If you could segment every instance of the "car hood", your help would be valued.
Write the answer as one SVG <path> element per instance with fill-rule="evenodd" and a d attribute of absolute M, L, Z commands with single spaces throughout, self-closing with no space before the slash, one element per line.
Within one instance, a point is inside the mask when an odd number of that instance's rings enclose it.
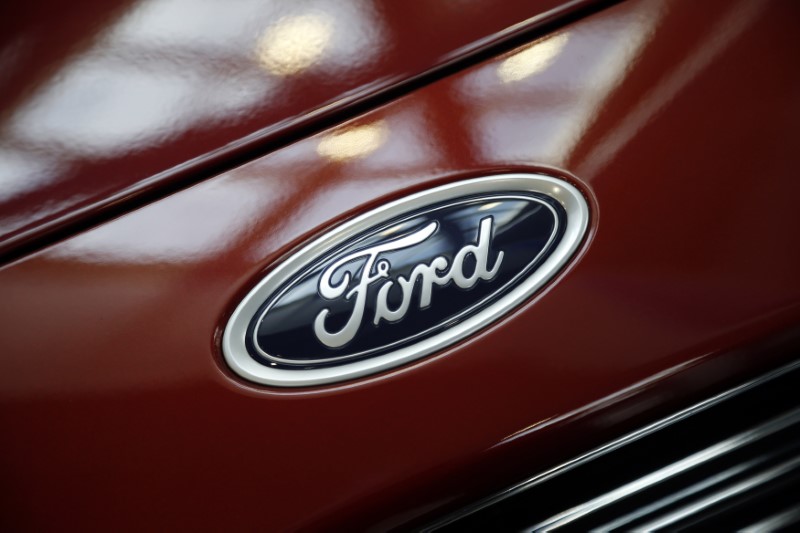
<path fill-rule="evenodd" d="M 420 77 L 443 68 L 515 33 L 581 8 L 590 1 L 547 0 L 500 2 L 330 2 L 313 1 L 300 4 L 244 0 L 233 3 L 198 3 L 185 0 L 154 0 L 146 1 L 82 2 L 65 11 L 49 0 L 6 6 L 4 40 L 0 54 L 0 160 L 0 253 L 8 253 L 42 237 L 89 224 L 92 215 L 146 195 L 163 194 L 164 186 L 176 189 L 218 172 L 221 166 L 244 161 L 349 116 L 349 109 L 397 87 L 424 83 Z"/>

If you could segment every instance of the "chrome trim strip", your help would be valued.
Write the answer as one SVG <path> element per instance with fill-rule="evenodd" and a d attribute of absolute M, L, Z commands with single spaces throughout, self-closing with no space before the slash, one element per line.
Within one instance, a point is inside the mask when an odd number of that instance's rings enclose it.
<path fill-rule="evenodd" d="M 551 531 L 575 521 L 601 508 L 614 503 L 705 463 L 773 434 L 800 421 L 800 407 L 788 412 L 754 428 L 740 433 L 693 454 L 600 496 L 564 511 L 532 527 L 530 531 Z M 664 524 L 646 525 L 641 528 L 647 530 L 672 523 L 667 520 Z"/>
<path fill-rule="evenodd" d="M 755 460 L 736 465 L 720 473 L 703 480 L 677 492 L 638 509 L 593 529 L 603 531 L 620 530 L 632 522 L 641 518 L 654 514 L 664 508 L 716 486 L 734 477 L 753 469 L 768 460 L 772 456 L 762 456 Z"/>
<path fill-rule="evenodd" d="M 389 203 L 346 222 L 312 241 L 278 265 L 253 288 L 236 308 L 225 329 L 222 341 L 222 349 L 225 360 L 234 372 L 247 380 L 267 385 L 287 387 L 303 387 L 344 381 L 393 368 L 440 350 L 490 325 L 520 305 L 545 284 L 564 266 L 577 250 L 588 228 L 589 210 L 587 202 L 576 188 L 561 179 L 535 174 L 503 174 L 452 183 L 408 196 Z M 559 202 L 566 210 L 566 226 L 562 237 L 546 260 L 522 282 L 488 307 L 440 333 L 386 354 L 328 368 L 296 369 L 275 368 L 261 364 L 248 353 L 245 344 L 245 335 L 250 321 L 267 297 L 304 266 L 343 243 L 352 236 L 386 221 L 417 209 L 463 196 L 514 192 L 545 194 Z"/>
<path fill-rule="evenodd" d="M 424 531 L 434 531 L 480 511 L 552 478 L 596 459 L 678 422 L 711 408 L 719 404 L 800 368 L 800 360 L 785 365 L 688 407 L 673 414 L 624 435 L 574 458 L 535 475 L 504 490 L 448 515 L 444 518 L 425 528 Z"/>
<path fill-rule="evenodd" d="M 796 457 L 752 476 L 725 489 L 719 491 L 650 522 L 637 526 L 636 530 L 651 531 L 671 526 L 682 520 L 707 509 L 727 499 L 740 495 L 767 483 L 774 481 L 776 478 L 800 467 L 800 457 Z"/>

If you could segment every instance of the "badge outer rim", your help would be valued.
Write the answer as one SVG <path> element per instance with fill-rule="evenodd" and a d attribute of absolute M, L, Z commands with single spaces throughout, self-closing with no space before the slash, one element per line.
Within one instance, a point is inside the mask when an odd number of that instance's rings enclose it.
<path fill-rule="evenodd" d="M 315 238 L 272 269 L 240 302 L 227 322 L 222 339 L 223 357 L 230 368 L 240 377 L 259 384 L 280 387 L 307 387 L 351 380 L 397 367 L 439 351 L 488 327 L 521 305 L 555 276 L 576 252 L 588 228 L 589 210 L 587 202 L 578 189 L 561 179 L 533 173 L 513 173 L 496 175 L 455 182 L 409 195 L 381 206 L 358 216 Z M 566 213 L 564 234 L 552 252 L 539 267 L 501 298 L 458 324 L 432 336 L 382 355 L 330 367 L 303 369 L 272 368 L 255 361 L 246 349 L 245 337 L 250 320 L 259 310 L 262 303 L 303 268 L 355 235 L 403 214 L 461 196 L 499 193 L 520 192 L 545 194 L 562 205 Z"/>

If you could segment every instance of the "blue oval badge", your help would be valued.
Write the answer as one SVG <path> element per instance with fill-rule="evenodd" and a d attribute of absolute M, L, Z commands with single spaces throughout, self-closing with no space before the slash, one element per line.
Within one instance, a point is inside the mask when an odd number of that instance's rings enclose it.
<path fill-rule="evenodd" d="M 463 181 L 412 195 L 360 216 L 317 238 L 274 269 L 245 297 L 231 317 L 223 337 L 223 351 L 228 364 L 240 375 L 255 382 L 281 386 L 307 386 L 349 379 L 384 370 L 430 354 L 485 327 L 523 302 L 557 272 L 575 251 L 588 226 L 588 208 L 581 194 L 566 182 L 544 175 L 512 174 Z"/>

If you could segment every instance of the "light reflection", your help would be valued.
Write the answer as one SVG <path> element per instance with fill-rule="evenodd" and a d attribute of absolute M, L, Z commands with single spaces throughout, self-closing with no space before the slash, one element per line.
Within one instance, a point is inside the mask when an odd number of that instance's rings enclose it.
<path fill-rule="evenodd" d="M 10 147 L 0 146 L 0 160 L 2 164 L 0 168 L 0 202 L 6 201 L 32 190 L 51 180 L 59 168 L 53 160 L 45 154 L 33 151 L 17 150 Z M 21 180 L 18 176 L 26 176 L 26 180 Z M 0 231 L 3 227 L 2 222 L 0 222 Z M 62 169 L 67 163 L 61 163 Z"/>
<path fill-rule="evenodd" d="M 399 109 L 395 110 L 387 120 L 390 125 L 391 137 L 381 148 L 361 163 L 372 170 L 372 177 L 395 178 L 402 173 L 415 175 L 440 165 L 446 158 L 438 141 L 438 128 L 444 127 L 432 119 L 433 113 L 431 103 L 423 100 L 416 102 L 410 101 Z"/>
<path fill-rule="evenodd" d="M 393 226 L 379 233 L 383 237 L 393 235 L 405 229 L 409 226 L 409 222 L 405 222 Z"/>
<path fill-rule="evenodd" d="M 460 83 L 462 90 L 477 101 L 472 108 L 482 110 L 476 115 L 472 145 L 492 160 L 533 160 L 562 167 L 570 167 L 569 160 L 574 150 L 598 115 L 597 110 L 625 77 L 631 66 L 654 34 L 654 29 L 663 19 L 663 4 L 646 3 L 633 11 L 623 11 L 609 17 L 599 17 L 588 27 L 577 25 L 551 38 L 562 40 L 550 43 L 550 39 L 525 48 L 504 60 L 500 65 L 490 64 L 465 77 Z M 524 76 L 529 82 L 523 92 L 511 82 Z M 536 118 L 523 121 L 519 119 L 521 114 Z M 548 45 L 540 57 L 538 50 L 544 44 Z"/>
<path fill-rule="evenodd" d="M 690 55 L 679 65 L 675 68 L 641 100 L 631 107 L 627 115 L 598 142 L 587 156 L 580 169 L 581 173 L 593 175 L 606 166 L 652 119 L 667 103 L 671 101 L 721 54 L 727 51 L 733 42 L 749 29 L 767 5 L 744 0 L 731 5 L 730 9 L 720 15 L 717 23 L 706 31 L 706 37 L 701 46 L 696 47 L 696 53 Z"/>
<path fill-rule="evenodd" d="M 306 0 L 301 6 L 269 0 L 238 0 L 234 9 L 229 4 L 188 0 L 142 0 L 121 11 L 99 33 L 86 35 L 87 46 L 74 54 L 67 54 L 53 65 L 53 72 L 4 115 L 0 125 L 1 158 L 6 167 L 0 169 L 0 202 L 6 203 L 32 190 L 67 179 L 71 170 L 97 161 L 124 169 L 115 158 L 145 150 L 160 150 L 166 165 L 175 163 L 166 147 L 176 145 L 188 151 L 194 143 L 181 139 L 187 131 L 221 129 L 220 139 L 224 139 L 229 126 L 265 107 L 270 109 L 265 124 L 269 124 L 276 109 L 288 117 L 305 111 L 316 100 L 304 98 L 286 99 L 289 86 L 278 76 L 264 76 L 265 67 L 284 73 L 316 56 L 315 70 L 338 77 L 376 61 L 390 38 L 380 14 L 369 2 L 349 2 L 332 6 L 324 0 Z M 25 42 L 11 42 L 0 50 L 0 73 L 18 63 Z M 121 171 L 111 186 L 126 185 L 144 176 L 140 170 Z M 42 217 L 72 205 L 59 198 L 38 207 Z M 32 219 L 30 212 L 11 220 L 10 215 L 0 217 L 9 226 Z M 264 56 L 256 55 L 253 43 L 259 35 Z"/>
<path fill-rule="evenodd" d="M 510 83 L 524 79 L 544 70 L 549 67 L 560 53 L 568 41 L 568 34 L 562 33 L 553 36 L 543 41 L 538 42 L 504 60 L 497 69 L 498 77 L 505 83 Z"/>
<path fill-rule="evenodd" d="M 384 144 L 388 136 L 389 130 L 384 119 L 371 124 L 352 127 L 332 133 L 322 138 L 317 147 L 317 153 L 321 156 L 334 161 L 345 161 L 365 157 L 375 151 Z"/>
<path fill-rule="evenodd" d="M 242 51 L 250 51 L 252 36 L 258 29 L 263 28 L 264 21 L 277 19 L 269 4 L 261 0 L 237 0 L 235 6 L 212 2 L 199 2 L 195 0 L 141 0 L 132 4 L 130 10 L 124 13 L 117 23 L 110 27 L 103 44 L 125 50 L 141 50 L 151 47 L 153 52 L 168 52 L 181 49 L 196 52 L 204 49 L 222 53 L 240 55 Z"/>
<path fill-rule="evenodd" d="M 263 67 L 271 73 L 280 76 L 288 76 L 304 71 L 316 63 L 322 56 L 329 44 L 333 33 L 333 25 L 330 19 L 319 14 L 308 14 L 283 18 L 274 25 L 267 29 L 259 41 L 256 49 L 259 60 Z"/>

